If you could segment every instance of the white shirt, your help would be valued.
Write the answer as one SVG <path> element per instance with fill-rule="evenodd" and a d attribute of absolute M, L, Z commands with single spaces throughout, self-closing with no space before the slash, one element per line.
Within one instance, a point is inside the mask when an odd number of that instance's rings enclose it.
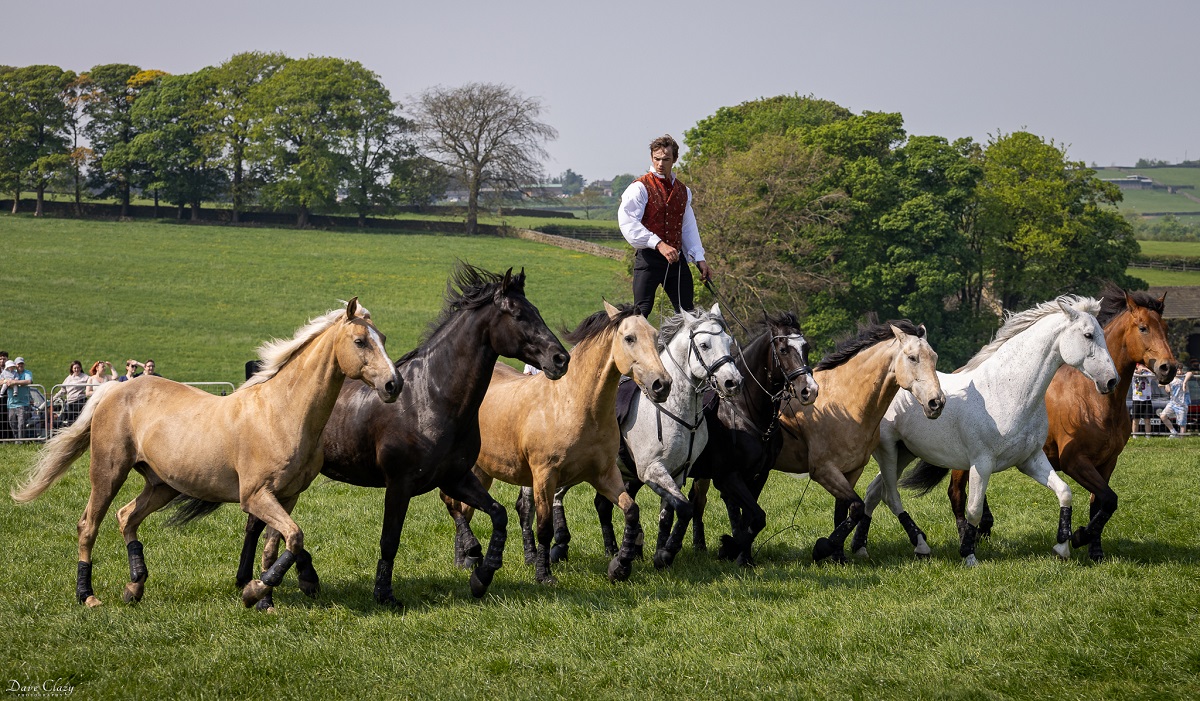
<path fill-rule="evenodd" d="M 622 194 L 618 215 L 618 222 L 622 233 L 627 242 L 636 249 L 655 248 L 662 239 L 644 226 L 641 222 L 648 199 L 648 193 L 644 185 L 636 179 Z M 682 244 L 683 252 L 687 259 L 693 262 L 703 261 L 706 255 L 700 241 L 697 223 L 691 206 L 692 196 L 691 189 L 685 187 L 687 194 L 682 223 Z M 657 177 L 663 178 L 656 173 L 652 173 Z"/>

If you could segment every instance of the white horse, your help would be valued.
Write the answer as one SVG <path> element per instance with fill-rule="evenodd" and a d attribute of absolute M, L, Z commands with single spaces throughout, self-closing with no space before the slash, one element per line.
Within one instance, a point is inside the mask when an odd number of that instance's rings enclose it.
<path fill-rule="evenodd" d="M 1056 474 L 1042 450 L 1049 430 L 1045 394 L 1058 368 L 1066 363 L 1082 371 L 1104 395 L 1115 388 L 1119 376 L 1105 345 L 1103 331 L 1095 316 L 1101 308 L 1096 299 L 1065 295 L 1020 313 L 1010 314 L 992 342 L 980 350 L 958 373 L 938 375 L 947 402 L 938 421 L 928 421 L 910 391 L 899 391 L 881 422 L 879 447 L 873 453 L 881 472 L 869 485 L 865 502 L 868 517 L 882 497 L 897 516 L 904 512 L 897 486 L 897 475 L 916 457 L 922 461 L 912 475 L 906 476 L 904 485 L 930 490 L 952 469 L 969 470 L 969 495 L 964 526 L 960 535 L 960 553 L 966 565 L 975 566 L 975 542 L 990 474 L 1014 466 L 1056 494 L 1061 509 L 1055 554 L 1064 559 L 1070 554 L 1072 493 L 1068 485 Z M 857 554 L 865 557 L 867 519 L 862 521 L 852 547 Z"/>
<path fill-rule="evenodd" d="M 658 568 L 669 566 L 681 548 L 683 533 L 669 542 L 663 533 L 664 520 L 676 510 L 690 517 L 692 509 L 682 490 L 689 468 L 708 442 L 708 431 L 704 416 L 703 397 L 711 387 L 722 396 L 730 396 L 740 391 L 743 380 L 731 354 L 733 344 L 718 305 L 714 304 L 709 311 L 682 312 L 665 320 L 659 333 L 658 346 L 661 360 L 671 377 L 673 390 L 663 403 L 655 403 L 626 382 L 618 393 L 631 392 L 627 411 L 622 412 L 622 402 L 618 398 L 618 415 L 622 446 L 622 470 L 633 497 L 642 484 L 646 484 L 663 499 L 664 506 L 660 516 L 660 545 L 653 560 Z M 565 559 L 570 535 L 563 514 L 562 499 L 568 488 L 556 492 L 554 503 L 555 542 L 551 552 L 552 561 Z M 611 502 L 597 500 L 596 507 L 607 542 L 611 536 L 614 553 L 616 545 L 611 523 Z"/>

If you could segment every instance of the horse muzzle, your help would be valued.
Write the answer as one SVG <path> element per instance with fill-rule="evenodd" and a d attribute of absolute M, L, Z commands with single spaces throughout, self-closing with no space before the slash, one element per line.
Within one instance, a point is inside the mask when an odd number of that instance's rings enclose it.
<path fill-rule="evenodd" d="M 1169 384 L 1174 378 L 1178 371 L 1178 366 L 1174 363 L 1152 359 L 1146 361 L 1147 368 L 1152 368 L 1160 385 Z"/>
<path fill-rule="evenodd" d="M 380 399 L 385 403 L 392 403 L 397 400 L 403 389 L 404 382 L 399 373 L 393 372 L 392 377 L 375 387 L 377 393 Z"/>
<path fill-rule="evenodd" d="M 564 349 L 554 351 L 542 354 L 538 364 L 543 373 L 551 380 L 557 380 L 565 376 L 568 370 L 570 359 L 569 353 Z"/>

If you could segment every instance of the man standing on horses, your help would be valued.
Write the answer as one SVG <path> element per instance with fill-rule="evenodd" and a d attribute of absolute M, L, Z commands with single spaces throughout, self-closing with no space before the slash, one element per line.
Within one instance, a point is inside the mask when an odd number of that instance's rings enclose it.
<path fill-rule="evenodd" d="M 710 281 L 713 273 L 705 261 L 695 217 L 691 205 L 691 191 L 674 177 L 672 169 L 678 158 L 679 145 L 671 136 L 665 135 L 650 142 L 652 166 L 649 172 L 629 185 L 622 195 L 617 219 L 623 236 L 636 250 L 633 278 L 634 303 L 644 316 L 649 317 L 658 287 L 663 287 L 676 311 L 693 309 L 694 304 L 693 277 L 687 265 L 688 259 L 695 263 L 702 281 Z"/>

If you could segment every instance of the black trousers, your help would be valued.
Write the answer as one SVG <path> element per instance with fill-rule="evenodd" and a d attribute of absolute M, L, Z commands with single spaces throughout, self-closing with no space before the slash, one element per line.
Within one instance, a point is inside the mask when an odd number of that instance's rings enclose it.
<path fill-rule="evenodd" d="M 655 249 L 638 249 L 635 258 L 633 277 L 634 303 L 645 317 L 649 318 L 658 287 L 662 286 L 676 311 L 686 310 L 691 311 L 694 306 L 694 296 L 693 277 L 689 266 L 683 256 L 674 264 L 668 263 L 665 257 Z"/>

